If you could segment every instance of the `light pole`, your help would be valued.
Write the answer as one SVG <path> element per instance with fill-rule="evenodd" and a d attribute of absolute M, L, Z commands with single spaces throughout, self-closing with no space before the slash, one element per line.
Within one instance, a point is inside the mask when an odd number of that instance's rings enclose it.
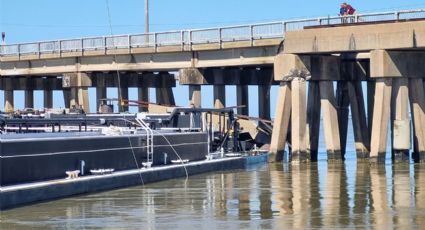
<path fill-rule="evenodd" d="M 149 0 L 145 0 L 145 32 L 146 34 L 149 33 Z"/>

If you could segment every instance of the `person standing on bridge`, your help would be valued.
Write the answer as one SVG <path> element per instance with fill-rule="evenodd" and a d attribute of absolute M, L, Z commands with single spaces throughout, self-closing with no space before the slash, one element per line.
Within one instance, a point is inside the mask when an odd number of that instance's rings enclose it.
<path fill-rule="evenodd" d="M 350 22 L 354 22 L 354 17 L 352 16 L 356 14 L 356 9 L 351 6 L 351 5 L 345 2 L 341 4 L 340 12 L 340 16 L 348 16 L 350 18 Z M 346 19 L 344 20 L 343 18 L 343 23 L 347 22 L 346 21 Z"/>

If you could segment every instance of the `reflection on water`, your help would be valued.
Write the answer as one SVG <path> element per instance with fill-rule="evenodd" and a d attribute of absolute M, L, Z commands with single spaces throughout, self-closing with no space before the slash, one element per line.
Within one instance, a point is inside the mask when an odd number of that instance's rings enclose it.
<path fill-rule="evenodd" d="M 30 228 L 41 229 L 165 229 L 237 229 L 241 228 L 258 229 L 270 229 L 339 228 L 369 227 L 411 229 L 419 228 L 425 224 L 425 165 L 402 164 L 372 165 L 348 159 L 345 163 L 328 163 L 324 160 L 307 165 L 275 164 L 259 166 L 248 170 L 199 175 L 191 177 L 186 183 L 184 179 L 171 180 L 147 185 L 143 187 L 136 187 L 77 197 L 15 209 L 1 213 L 0 229 L 26 229 Z"/>

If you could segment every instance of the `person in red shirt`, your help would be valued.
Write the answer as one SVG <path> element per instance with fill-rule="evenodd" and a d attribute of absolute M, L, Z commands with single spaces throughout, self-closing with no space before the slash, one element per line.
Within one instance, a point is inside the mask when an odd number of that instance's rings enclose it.
<path fill-rule="evenodd" d="M 344 3 L 345 8 L 346 10 L 346 14 L 349 15 L 354 15 L 356 11 L 350 4 Z"/>
<path fill-rule="evenodd" d="M 349 16 L 350 18 L 350 22 L 354 22 L 354 18 L 350 16 L 355 15 L 356 11 L 351 5 L 344 2 L 344 3 L 341 4 L 340 12 L 340 16 Z M 347 22 L 346 21 L 346 19 L 343 19 L 343 23 Z"/>

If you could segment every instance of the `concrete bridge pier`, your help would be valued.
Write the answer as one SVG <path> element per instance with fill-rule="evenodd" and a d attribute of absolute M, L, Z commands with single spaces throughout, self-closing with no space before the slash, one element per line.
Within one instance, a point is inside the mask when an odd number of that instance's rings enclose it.
<path fill-rule="evenodd" d="M 102 103 L 106 103 L 101 100 L 107 98 L 107 92 L 106 81 L 105 77 L 99 74 L 97 74 L 96 79 L 96 111 L 100 111 L 100 107 Z"/>
<path fill-rule="evenodd" d="M 20 79 L 20 85 L 23 89 L 24 87 L 24 107 L 27 108 L 34 108 L 34 94 L 35 82 L 35 78 L 33 77 L 26 77 Z"/>
<path fill-rule="evenodd" d="M 65 105 L 68 108 L 74 106 L 83 108 L 86 113 L 90 112 L 88 93 L 88 87 L 92 87 L 92 82 L 90 77 L 85 73 L 78 72 L 76 73 L 64 73 L 62 80 L 62 85 L 64 89 L 64 93 Z M 69 104 L 66 102 L 69 101 Z M 70 89 L 68 90 L 65 89 Z"/>
<path fill-rule="evenodd" d="M 238 106 L 237 110 L 237 114 L 249 116 L 249 90 L 248 85 L 237 85 L 236 88 L 236 92 L 237 106 Z"/>
<path fill-rule="evenodd" d="M 57 84 L 58 80 L 56 77 L 44 77 L 40 79 L 42 81 L 37 81 L 37 88 L 39 89 L 43 89 L 43 107 L 46 108 L 53 108 L 53 90 L 55 90 L 59 88 Z"/>
<path fill-rule="evenodd" d="M 409 81 L 409 90 L 410 106 L 412 114 L 413 124 L 413 144 L 414 144 L 412 156 L 415 161 L 420 162 L 425 162 L 425 97 L 423 87 L 423 79 L 419 78 L 410 78 Z"/>
<path fill-rule="evenodd" d="M 214 108 L 225 108 L 226 106 L 226 90 L 225 85 L 214 85 L 213 88 L 214 94 L 213 92 L 214 102 Z"/>
<path fill-rule="evenodd" d="M 49 89 L 47 89 L 43 91 L 43 107 L 46 108 L 53 108 L 53 90 Z"/>
<path fill-rule="evenodd" d="M 195 68 L 188 68 L 184 69 L 180 69 L 179 74 L 179 81 L 181 85 L 188 85 L 189 93 L 189 105 L 190 105 L 196 108 L 200 108 L 201 106 L 201 86 L 202 84 L 206 84 L 206 81 L 204 77 L 202 72 L 199 69 Z"/>
<path fill-rule="evenodd" d="M 411 149 L 409 108 L 408 100 L 410 100 L 410 109 L 413 120 L 413 142 L 414 144 L 412 157 L 416 161 L 424 161 L 425 137 L 423 130 L 425 129 L 424 115 L 425 107 L 424 87 L 423 82 L 425 67 L 422 62 L 425 58 L 425 52 L 394 51 L 380 50 L 373 50 L 370 57 L 371 73 L 371 77 L 376 79 L 374 112 L 373 115 L 371 145 L 371 157 L 373 161 L 384 162 L 386 149 L 387 125 L 389 119 L 391 119 L 393 160 L 398 161 L 409 161 L 409 150 Z M 388 109 L 391 108 L 391 113 Z"/>
<path fill-rule="evenodd" d="M 118 87 L 118 92 L 120 96 L 121 100 L 118 104 L 118 111 L 121 112 L 128 112 L 129 108 L 128 104 L 129 94 L 129 89 L 126 80 L 121 80 L 121 85 L 122 86 Z"/>
<path fill-rule="evenodd" d="M 391 137 L 392 143 L 392 161 L 398 162 L 409 161 L 410 145 L 410 122 L 408 104 L 408 79 L 404 78 L 398 79 L 397 78 L 393 80 L 392 98 L 391 96 L 392 103 L 391 112 L 391 129 L 392 133 Z"/>
<path fill-rule="evenodd" d="M 2 79 L 4 90 L 4 109 L 6 113 L 9 113 L 14 112 L 14 88 L 12 78 L 4 78 Z"/>
<path fill-rule="evenodd" d="M 321 108 L 320 103 L 320 98 L 319 81 L 309 81 L 308 84 L 307 110 L 307 126 L 308 130 L 307 133 L 309 141 L 308 152 L 309 157 L 313 161 L 317 161 L 318 155 L 319 137 Z"/>
<path fill-rule="evenodd" d="M 270 94 L 271 86 L 269 85 L 259 85 L 258 88 L 258 94 L 259 118 L 269 120 L 271 119 L 270 112 Z"/>
<path fill-rule="evenodd" d="M 292 162 L 303 162 L 308 161 L 307 148 L 307 117 L 306 94 L 306 80 L 300 76 L 294 76 L 291 82 L 291 97 L 292 101 L 291 104 L 292 108 L 291 113 L 291 124 L 292 128 L 291 139 L 292 149 L 291 156 Z"/>
<path fill-rule="evenodd" d="M 275 155 L 275 159 L 280 159 L 279 155 L 284 149 L 288 127 L 289 117 L 291 117 L 292 143 L 292 161 L 302 161 L 317 160 L 317 156 L 318 134 L 320 125 L 320 110 L 322 110 L 323 116 L 325 139 L 328 155 L 328 161 L 343 160 L 337 107 L 337 101 L 334 92 L 333 82 L 341 79 L 340 61 L 339 57 L 331 56 L 314 56 L 286 54 L 280 54 L 276 57 L 275 64 L 275 80 L 286 82 L 281 84 L 279 97 L 277 102 L 275 120 L 271 146 L 271 152 Z M 306 95 L 306 81 L 309 81 L 309 97 L 307 102 Z M 342 96 L 347 97 L 348 91 L 346 86 Z M 343 103 L 345 111 L 348 103 L 345 97 Z M 291 92 L 290 97 L 288 87 L 289 85 Z"/>
<path fill-rule="evenodd" d="M 150 102 L 149 93 L 149 89 L 150 88 L 141 86 L 142 87 L 138 87 L 138 101 L 146 102 Z M 139 112 L 146 112 L 148 111 L 148 107 L 144 106 L 139 106 L 138 109 Z"/>

